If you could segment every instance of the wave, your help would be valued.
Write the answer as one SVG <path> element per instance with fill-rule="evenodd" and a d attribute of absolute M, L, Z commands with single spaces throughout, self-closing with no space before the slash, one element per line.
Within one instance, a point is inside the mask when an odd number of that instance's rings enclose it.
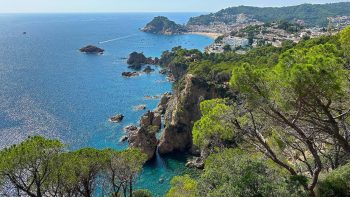
<path fill-rule="evenodd" d="M 97 42 L 100 44 L 111 42 L 125 39 L 136 36 L 138 34 L 133 34 L 125 36 L 115 38 L 108 40 Z"/>

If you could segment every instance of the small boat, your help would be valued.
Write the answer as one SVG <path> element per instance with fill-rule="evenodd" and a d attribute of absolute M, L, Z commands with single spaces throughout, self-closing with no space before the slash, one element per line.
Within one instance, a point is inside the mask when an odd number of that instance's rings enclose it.
<path fill-rule="evenodd" d="M 27 34 L 27 32 L 23 32 L 23 35 Z"/>

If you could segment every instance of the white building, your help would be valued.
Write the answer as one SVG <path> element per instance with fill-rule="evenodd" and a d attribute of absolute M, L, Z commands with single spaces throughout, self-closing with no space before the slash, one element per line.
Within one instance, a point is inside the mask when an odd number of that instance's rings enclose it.
<path fill-rule="evenodd" d="M 222 42 L 226 45 L 230 45 L 232 49 L 233 48 L 240 47 L 238 46 L 244 47 L 249 45 L 249 42 L 247 38 L 245 38 L 229 36 L 222 39 L 224 40 Z"/>

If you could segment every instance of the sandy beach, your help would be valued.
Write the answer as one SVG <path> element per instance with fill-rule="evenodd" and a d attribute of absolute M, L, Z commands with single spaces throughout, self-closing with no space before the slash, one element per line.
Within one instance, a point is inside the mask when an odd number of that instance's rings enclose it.
<path fill-rule="evenodd" d="M 218 37 L 224 35 L 220 33 L 201 32 L 189 32 L 185 34 L 193 34 L 205 36 L 215 39 L 218 38 Z"/>

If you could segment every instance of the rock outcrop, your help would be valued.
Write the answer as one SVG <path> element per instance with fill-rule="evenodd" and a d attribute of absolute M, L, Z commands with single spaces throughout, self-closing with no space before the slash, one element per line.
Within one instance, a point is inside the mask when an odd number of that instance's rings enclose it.
<path fill-rule="evenodd" d="M 127 77 L 133 77 L 138 76 L 141 74 L 138 72 L 124 72 L 123 71 L 122 76 Z"/>
<path fill-rule="evenodd" d="M 111 123 L 112 122 L 116 122 L 117 123 L 122 121 L 124 117 L 124 115 L 120 114 L 118 114 L 110 118 Z"/>
<path fill-rule="evenodd" d="M 161 16 L 157 16 L 159 17 L 156 17 L 143 28 L 142 27 L 141 31 L 149 33 L 160 34 L 168 35 L 177 34 L 181 34 L 187 32 L 187 28 L 185 26 L 177 24 L 173 21 L 169 20 L 167 17 Z"/>
<path fill-rule="evenodd" d="M 140 124 L 140 128 L 131 127 L 131 126 L 127 129 L 128 131 L 128 138 L 129 146 L 141 149 L 141 151 L 147 154 L 148 158 L 148 160 L 150 160 L 155 157 L 155 152 L 157 147 L 158 141 L 156 137 L 156 132 L 160 130 L 161 124 L 161 114 L 149 111 L 141 117 Z"/>
<path fill-rule="evenodd" d="M 195 150 L 192 146 L 192 129 L 195 121 L 199 120 L 201 116 L 200 109 L 200 103 L 201 101 L 218 97 L 215 88 L 210 85 L 206 83 L 206 81 L 200 78 L 197 78 L 190 74 L 184 76 L 182 81 L 178 82 L 179 84 L 177 89 L 167 104 L 167 108 L 165 114 L 165 128 L 159 143 L 158 148 L 160 154 L 166 154 L 171 153 L 175 151 L 184 151 Z"/>
<path fill-rule="evenodd" d="M 148 64 L 157 64 L 158 58 L 153 59 L 151 58 L 146 58 L 144 54 L 142 53 L 134 52 L 130 54 L 128 60 L 127 59 L 127 64 L 129 64 L 129 68 L 135 69 L 137 70 L 141 69 L 142 66 Z"/>
<path fill-rule="evenodd" d="M 201 157 L 197 157 L 193 158 L 192 160 L 190 160 L 186 163 L 186 167 L 193 168 L 203 169 L 204 167 L 204 159 Z"/>
<path fill-rule="evenodd" d="M 105 50 L 98 47 L 91 45 L 89 45 L 80 49 L 80 52 L 94 54 L 102 54 L 104 51 Z"/>
<path fill-rule="evenodd" d="M 163 94 L 157 107 L 155 110 L 155 112 L 161 114 L 165 114 L 166 110 L 168 106 L 168 104 L 173 95 L 171 94 L 173 93 L 168 92 Z"/>

